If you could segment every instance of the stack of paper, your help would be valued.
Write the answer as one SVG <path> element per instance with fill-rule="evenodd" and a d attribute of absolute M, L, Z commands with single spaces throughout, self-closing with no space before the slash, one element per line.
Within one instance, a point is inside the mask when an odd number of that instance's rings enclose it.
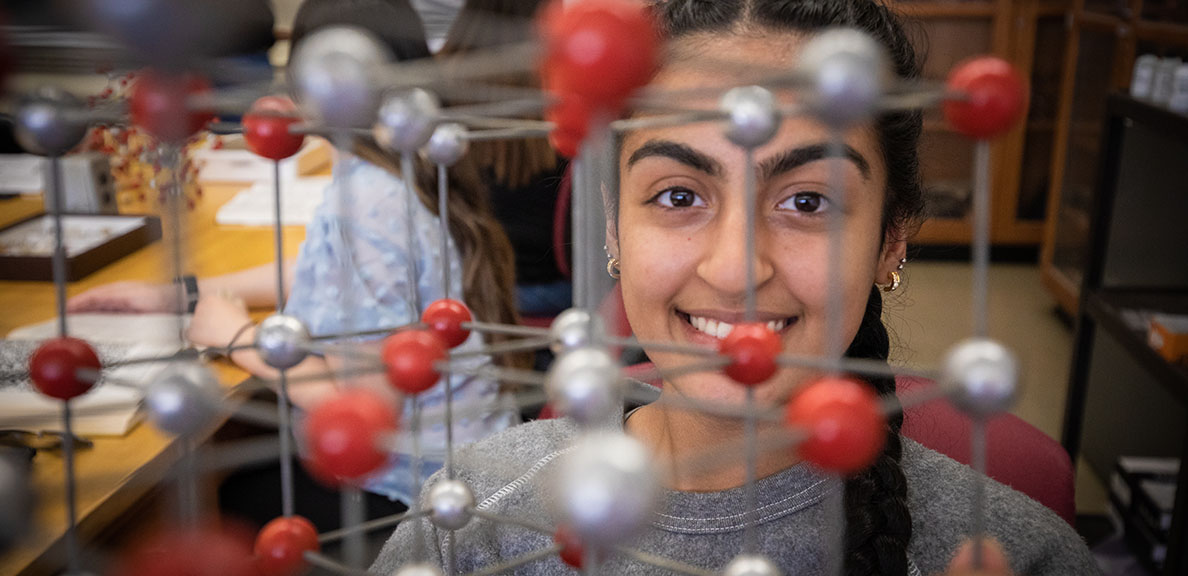
<path fill-rule="evenodd" d="M 269 183 L 258 183 L 239 193 L 221 207 L 216 215 L 216 223 L 223 225 L 262 226 L 272 226 L 275 222 L 275 191 L 273 185 Z M 282 213 L 282 224 L 287 225 L 307 225 L 312 219 L 316 208 L 321 204 L 325 189 L 330 181 L 330 177 L 313 177 L 288 180 L 282 179 L 281 197 Z"/>
<path fill-rule="evenodd" d="M 27 361 L 40 340 L 57 336 L 57 319 L 16 329 L 9 334 L 7 340 L 0 340 L 0 428 L 36 431 L 62 431 L 61 402 L 40 394 L 27 378 Z M 97 351 L 103 364 L 109 366 L 133 359 L 165 358 L 181 350 L 177 315 L 135 315 L 83 314 L 68 316 L 68 330 L 71 335 L 88 341 Z M 167 362 L 140 362 L 104 369 L 102 378 L 90 392 L 72 401 L 75 434 L 81 436 L 123 435 L 142 419 L 141 404 L 144 389 L 166 366 Z"/>
<path fill-rule="evenodd" d="M 44 189 L 45 158 L 25 154 L 7 155 L 9 154 L 0 155 L 0 193 L 38 194 Z"/>
<path fill-rule="evenodd" d="M 223 136 L 225 147 L 194 150 L 192 154 L 199 168 L 198 178 L 200 182 L 245 183 L 272 183 L 276 168 L 274 161 L 259 156 L 247 150 L 240 136 Z M 319 138 L 309 138 L 301 150 L 294 156 L 280 161 L 281 181 L 313 175 L 326 174 L 333 162 L 333 149 L 326 141 Z"/>

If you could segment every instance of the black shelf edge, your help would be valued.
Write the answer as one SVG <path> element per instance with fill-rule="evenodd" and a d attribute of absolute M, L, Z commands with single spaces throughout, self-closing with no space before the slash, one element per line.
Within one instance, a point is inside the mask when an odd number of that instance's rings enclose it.
<path fill-rule="evenodd" d="M 1167 388 L 1169 392 L 1181 402 L 1188 403 L 1188 368 L 1168 362 L 1147 344 L 1146 335 L 1130 328 L 1122 318 L 1121 310 L 1132 308 L 1152 309 L 1172 313 L 1182 312 L 1188 304 L 1188 292 L 1168 291 L 1121 291 L 1099 290 L 1090 293 L 1086 299 L 1088 313 L 1099 326 L 1115 338 L 1147 372 Z"/>
<path fill-rule="evenodd" d="M 1107 104 L 1109 111 L 1123 117 L 1128 118 L 1168 138 L 1184 141 L 1188 141 L 1188 115 L 1181 114 L 1149 102 L 1133 98 L 1124 93 L 1115 93 L 1110 95 Z"/>

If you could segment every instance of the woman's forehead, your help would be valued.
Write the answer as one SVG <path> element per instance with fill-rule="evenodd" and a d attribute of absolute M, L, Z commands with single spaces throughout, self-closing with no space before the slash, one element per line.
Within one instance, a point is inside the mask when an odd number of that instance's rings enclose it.
<path fill-rule="evenodd" d="M 792 70 L 805 37 L 803 33 L 737 30 L 727 33 L 697 33 L 671 42 L 667 58 L 649 86 L 649 93 L 671 106 L 686 110 L 713 110 L 718 108 L 721 96 L 732 87 L 755 83 Z M 632 131 L 624 135 L 621 160 L 625 162 L 637 150 L 649 142 L 668 141 L 684 144 L 710 155 L 722 157 L 727 165 L 733 163 L 729 158 L 742 158 L 743 152 L 725 138 L 723 122 L 702 122 L 690 124 Z M 756 159 L 792 148 L 829 142 L 836 137 L 824 124 L 809 116 L 792 114 L 785 116 L 779 131 L 769 144 L 757 150 Z M 871 176 L 882 179 L 885 174 L 876 131 L 873 125 L 850 130 L 844 134 L 845 142 L 869 161 Z M 799 97 L 791 88 L 774 92 L 783 110 L 796 110 Z"/>
<path fill-rule="evenodd" d="M 721 32 L 698 32 L 669 41 L 665 55 L 644 92 L 644 101 L 661 109 L 714 110 L 718 108 L 721 96 L 733 87 L 759 85 L 769 89 L 783 110 L 798 109 L 804 100 L 805 75 L 816 67 L 802 64 L 800 58 L 817 33 L 812 31 L 753 29 L 744 28 Z M 637 116 L 650 115 L 651 110 L 638 110 Z"/>
<path fill-rule="evenodd" d="M 775 75 L 789 73 L 795 68 L 798 55 L 805 41 L 805 35 L 798 32 L 759 32 L 737 31 L 726 33 L 696 33 L 669 42 L 665 58 L 651 84 L 652 88 L 683 89 L 710 84 L 721 85 L 735 85 L 756 84 Z"/>

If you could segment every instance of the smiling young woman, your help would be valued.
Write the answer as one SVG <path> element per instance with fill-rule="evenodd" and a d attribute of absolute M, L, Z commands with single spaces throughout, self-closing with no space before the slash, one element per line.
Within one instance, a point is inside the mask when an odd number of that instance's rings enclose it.
<path fill-rule="evenodd" d="M 624 301 L 633 331 L 642 340 L 659 340 L 713 347 L 736 325 L 744 321 L 747 274 L 746 251 L 745 152 L 726 139 L 719 125 L 707 123 L 632 133 L 624 140 L 617 225 L 611 229 L 611 252 L 619 257 Z M 817 355 L 825 354 L 827 275 L 841 272 L 845 304 L 844 333 L 853 335 L 857 330 L 871 285 L 889 276 L 905 253 L 903 221 L 882 232 L 886 170 L 874 137 L 861 131 L 846 139 L 845 156 L 839 159 L 846 189 L 844 204 L 830 183 L 829 131 L 809 118 L 788 118 L 771 142 L 755 151 L 757 207 L 755 231 L 754 278 L 758 320 L 779 333 L 786 351 Z M 840 269 L 828 261 L 829 225 L 834 211 L 842 211 L 844 256 Z M 710 379 L 709 388 L 739 399 L 743 389 L 712 375 L 683 377 L 677 386 Z M 763 386 L 761 392 L 769 401 L 782 399 L 778 387 Z M 657 353 L 648 355 L 661 366 L 683 359 Z"/>
<path fill-rule="evenodd" d="M 919 129 L 915 114 L 887 120 L 887 128 L 863 127 L 838 135 L 812 116 L 788 116 L 770 141 L 751 152 L 755 189 L 753 286 L 758 321 L 778 332 L 783 352 L 821 357 L 828 352 L 829 326 L 829 274 L 838 274 L 842 305 L 841 330 L 846 342 L 856 342 L 847 355 L 887 360 L 887 334 L 880 320 L 881 299 L 873 284 L 885 282 L 906 252 L 906 240 L 919 215 L 921 204 L 915 153 Z M 624 303 L 633 332 L 639 339 L 716 348 L 733 327 L 746 320 L 747 152 L 729 140 L 719 123 L 701 123 L 633 132 L 622 139 L 617 217 L 607 228 L 611 253 L 619 258 Z M 651 85 L 654 89 L 680 91 L 707 85 L 707 78 L 723 79 L 709 75 L 705 61 L 749 62 L 789 70 L 807 35 L 753 22 L 741 33 L 723 34 L 721 26 L 691 18 L 684 22 L 675 17 L 680 5 L 669 5 L 667 22 L 671 57 Z M 902 419 L 892 422 L 893 436 L 872 469 L 846 482 L 845 497 L 849 524 L 865 528 L 847 536 L 852 566 L 879 566 L 899 574 L 912 530 L 898 432 Z M 742 437 L 744 421 L 673 409 L 664 401 L 638 408 L 624 426 L 667 462 L 682 462 L 728 437 Z M 746 391 L 723 373 L 703 372 L 665 382 L 661 397 L 675 396 L 730 405 L 742 405 Z M 727 490 L 744 484 L 746 471 L 742 466 L 694 469 L 672 466 L 670 483 L 673 489 L 698 492 Z M 760 406 L 783 405 L 797 388 L 817 375 L 803 369 L 786 368 L 753 391 Z M 771 451 L 757 461 L 756 477 L 766 478 L 798 463 L 795 451 Z M 895 39 L 900 77 L 915 77 L 914 55 L 901 37 Z M 690 363 L 688 356 L 648 350 L 649 357 L 663 372 Z M 830 260 L 831 223 L 840 222 L 842 259 Z M 870 382 L 880 394 L 894 396 L 893 380 Z M 791 91 L 776 94 L 784 108 L 802 104 Z M 881 138 L 903 143 L 885 154 Z M 802 21 L 799 27 L 834 25 Z"/>
<path fill-rule="evenodd" d="M 698 361 L 671 351 L 682 346 L 714 350 L 739 323 L 756 320 L 776 332 L 783 353 L 819 357 L 836 353 L 834 338 L 844 340 L 845 356 L 885 362 L 890 348 L 877 285 L 891 281 L 922 210 L 917 148 L 922 122 L 919 112 L 894 112 L 838 134 L 810 115 L 787 116 L 772 139 L 748 153 L 729 139 L 718 122 L 646 128 L 624 134 L 618 144 L 618 187 L 608 186 L 607 251 L 617 260 L 626 316 L 634 333 L 663 374 Z M 721 372 L 697 372 L 665 380 L 659 400 L 625 413 L 621 429 L 647 447 L 665 472 L 660 509 L 645 529 L 627 543 L 631 548 L 717 573 L 743 551 L 765 555 L 786 574 L 830 574 L 840 557 L 846 575 L 929 574 L 946 570 L 967 534 L 971 470 L 899 436 L 903 416 L 889 418 L 887 440 L 868 469 L 840 478 L 801 462 L 794 450 L 764 450 L 756 463 L 752 487 L 740 446 L 747 433 L 743 419 L 725 409 L 718 415 L 687 409 L 688 402 L 736 408 L 748 400 L 748 390 Z M 667 0 L 652 7 L 667 41 L 667 56 L 648 88 L 656 93 L 703 94 L 754 81 L 743 78 L 747 69 L 792 70 L 807 40 L 832 27 L 858 28 L 881 45 L 898 80 L 918 78 L 917 57 L 895 15 L 875 0 Z M 581 433 L 573 422 L 564 419 L 517 426 L 459 455 L 458 479 L 471 488 L 481 510 L 542 525 L 553 524 L 546 478 Z M 1085 546 L 1068 525 L 1040 505 L 1000 484 L 988 483 L 987 533 L 1002 544 L 1013 570 L 1029 574 L 1080 574 L 1096 572 Z M 460 573 L 527 556 L 554 544 L 549 536 L 483 518 L 452 534 Z M 780 407 L 821 373 L 786 367 L 751 391 L 761 411 Z M 407 561 L 420 528 L 414 522 L 398 529 L 373 568 L 386 574 Z M 600 564 L 601 574 L 650 574 L 656 569 L 632 554 L 611 554 Z M 516 574 L 569 574 L 556 556 L 517 567 Z M 687 466 L 710 447 L 734 447 L 728 465 Z M 893 378 L 870 377 L 863 383 L 888 402 L 895 402 Z M 429 560 L 444 563 L 446 531 L 431 529 Z M 716 97 L 681 100 L 682 108 L 717 109 Z M 804 105 L 793 91 L 776 91 L 782 109 Z M 754 204 L 748 204 L 748 168 L 753 166 Z M 747 248 L 750 210 L 754 209 L 753 250 Z M 840 243 L 832 244 L 830 229 L 840 225 Z M 756 435 L 781 425 L 764 420 Z M 755 317 L 747 318 L 752 294 Z"/>

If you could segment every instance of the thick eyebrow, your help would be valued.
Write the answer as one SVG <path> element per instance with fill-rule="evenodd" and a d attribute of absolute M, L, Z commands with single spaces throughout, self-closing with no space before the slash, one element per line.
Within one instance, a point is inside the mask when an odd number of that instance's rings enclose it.
<path fill-rule="evenodd" d="M 647 141 L 631 155 L 627 162 L 627 167 L 631 168 L 636 163 L 648 157 L 662 157 L 671 159 L 694 169 L 705 173 L 711 176 L 719 176 L 722 172 L 721 165 L 713 158 L 686 145 L 667 140 L 656 140 Z"/>
<path fill-rule="evenodd" d="M 798 168 L 809 163 L 838 156 L 829 144 L 820 143 L 802 147 L 786 150 L 762 162 L 758 167 L 758 171 L 761 181 L 765 181 Z M 864 179 L 870 180 L 870 163 L 856 150 L 848 145 L 843 145 L 842 157 L 851 161 L 860 171 Z"/>

